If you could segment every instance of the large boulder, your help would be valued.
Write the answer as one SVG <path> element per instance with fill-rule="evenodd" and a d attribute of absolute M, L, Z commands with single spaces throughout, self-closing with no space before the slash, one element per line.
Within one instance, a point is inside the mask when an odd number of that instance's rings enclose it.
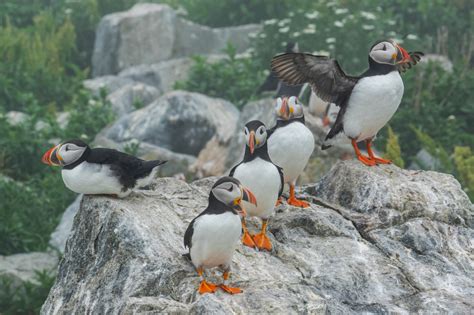
<path fill-rule="evenodd" d="M 75 201 L 68 206 L 64 212 L 58 225 L 51 235 L 50 238 L 49 245 L 53 248 L 57 250 L 62 254 L 64 253 L 66 241 L 71 231 L 74 217 L 80 207 L 83 195 L 81 194 L 76 197 Z"/>
<path fill-rule="evenodd" d="M 93 76 L 99 76 L 117 73 L 124 69 L 141 64 L 152 64 L 162 61 L 182 57 L 187 57 L 198 54 L 212 54 L 221 53 L 229 41 L 233 43 L 239 53 L 244 51 L 251 45 L 247 34 L 260 30 L 261 25 L 249 25 L 214 29 L 187 21 L 177 16 L 175 11 L 165 4 L 138 3 L 128 11 L 110 14 L 103 17 L 98 26 L 92 60 Z"/>
<path fill-rule="evenodd" d="M 99 135 L 119 143 L 134 140 L 144 142 L 170 150 L 174 152 L 197 156 L 211 138 L 215 135 L 224 141 L 230 139 L 233 134 L 238 116 L 238 110 L 229 102 L 221 99 L 211 98 L 201 94 L 182 91 L 175 91 L 164 95 L 149 105 L 122 117 L 111 126 L 102 131 Z"/>
<path fill-rule="evenodd" d="M 42 309 L 43 314 L 97 313 L 210 313 L 275 313 L 279 314 L 298 313 L 446 313 L 467 314 L 473 309 L 473 273 L 470 241 L 473 235 L 471 216 L 473 206 L 458 184 L 451 176 L 430 172 L 407 172 L 392 166 L 366 167 L 356 161 L 337 164 L 321 182 L 305 189 L 313 203 L 309 209 L 279 207 L 270 224 L 269 231 L 274 247 L 273 252 L 258 252 L 240 245 L 234 256 L 232 282 L 244 289 L 244 293 L 233 296 L 222 293 L 199 295 L 197 289 L 199 278 L 190 263 L 182 255 L 185 251 L 181 242 L 188 223 L 206 207 L 209 190 L 216 178 L 204 179 L 190 184 L 174 179 L 158 179 L 149 190 L 137 192 L 124 199 L 109 198 L 103 196 L 85 197 L 77 214 L 56 281 Z M 388 208 L 409 214 L 398 219 L 383 220 L 383 210 Z M 219 273 L 210 273 L 211 280 L 219 281 Z M 256 231 L 255 220 L 251 220 L 250 228 Z"/>
<path fill-rule="evenodd" d="M 149 104 L 157 98 L 161 93 L 155 87 L 141 83 L 135 82 L 126 85 L 116 90 L 112 93 L 107 96 L 107 100 L 110 102 L 113 112 L 119 117 Z"/>

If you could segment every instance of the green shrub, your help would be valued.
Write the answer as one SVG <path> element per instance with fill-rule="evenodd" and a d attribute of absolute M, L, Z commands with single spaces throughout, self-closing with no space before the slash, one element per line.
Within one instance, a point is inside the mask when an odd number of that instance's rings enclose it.
<path fill-rule="evenodd" d="M 38 271 L 35 276 L 35 282 L 28 281 L 24 282 L 19 286 L 14 286 L 10 278 L 4 276 L 0 278 L 0 310 L 2 310 L 2 314 L 8 315 L 11 314 L 39 314 L 42 306 L 48 295 L 50 290 L 56 278 L 45 271 Z"/>
<path fill-rule="evenodd" d="M 191 69 L 189 78 L 185 81 L 175 83 L 175 88 L 191 91 L 203 93 L 210 96 L 223 98 L 230 101 L 240 108 L 253 98 L 258 87 L 263 81 L 263 73 L 255 71 L 255 65 L 252 59 L 245 57 L 237 58 L 235 48 L 229 45 L 226 50 L 227 58 L 221 60 L 216 62 L 208 62 L 204 57 L 198 56 L 194 57 L 194 64 Z"/>
<path fill-rule="evenodd" d="M 471 200 L 474 200 L 474 155 L 470 147 L 461 147 L 457 146 L 454 150 L 454 163 L 457 171 L 458 177 L 464 189 L 469 196 Z"/>
<path fill-rule="evenodd" d="M 404 168 L 404 163 L 401 152 L 400 146 L 398 140 L 398 136 L 394 133 L 392 128 L 388 125 L 388 135 L 384 157 L 390 160 L 396 165 L 401 168 Z"/>
<path fill-rule="evenodd" d="M 73 24 L 67 19 L 62 24 L 57 25 L 52 15 L 48 13 L 42 13 L 34 18 L 34 23 L 31 27 L 20 29 L 10 24 L 0 28 L 0 98 L 2 107 L 7 110 L 24 110 L 33 98 L 42 104 L 48 104 L 60 108 L 71 100 L 73 94 L 85 76 L 70 62 L 75 53 L 75 32 Z"/>

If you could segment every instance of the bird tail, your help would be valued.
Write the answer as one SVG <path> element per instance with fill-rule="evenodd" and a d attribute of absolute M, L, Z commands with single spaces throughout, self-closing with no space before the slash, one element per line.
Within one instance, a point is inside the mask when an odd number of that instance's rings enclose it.
<path fill-rule="evenodd" d="M 190 253 L 184 253 L 186 254 L 182 254 L 182 256 L 189 260 L 190 261 L 191 261 L 191 257 Z"/>

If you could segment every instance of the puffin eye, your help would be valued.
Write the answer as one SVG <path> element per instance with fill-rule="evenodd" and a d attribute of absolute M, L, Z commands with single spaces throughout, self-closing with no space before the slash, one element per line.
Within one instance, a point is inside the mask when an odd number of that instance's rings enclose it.
<path fill-rule="evenodd" d="M 383 46 L 382 50 L 385 51 L 387 50 L 386 46 L 384 43 Z"/>
<path fill-rule="evenodd" d="M 262 135 L 264 134 L 264 128 L 260 128 L 260 133 L 259 131 L 260 135 Z"/>

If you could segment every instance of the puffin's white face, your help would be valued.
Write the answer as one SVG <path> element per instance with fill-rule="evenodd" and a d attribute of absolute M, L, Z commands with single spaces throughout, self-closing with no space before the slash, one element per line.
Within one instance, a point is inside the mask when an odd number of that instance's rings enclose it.
<path fill-rule="evenodd" d="M 290 119 L 294 118 L 298 118 L 303 117 L 304 114 L 302 104 L 300 103 L 299 102 L 297 97 L 293 96 L 291 96 L 288 101 L 289 105 L 289 109 L 290 113 L 289 117 Z"/>
<path fill-rule="evenodd" d="M 86 149 L 86 147 L 79 146 L 75 144 L 71 143 L 65 143 L 61 145 L 56 153 L 57 156 L 64 166 L 65 165 L 71 164 L 75 162 L 82 156 Z"/>
<path fill-rule="evenodd" d="M 65 142 L 65 143 L 57 145 L 49 150 L 43 155 L 42 162 L 49 165 L 56 166 L 63 166 L 71 164 L 79 160 L 84 153 L 87 149 L 87 145 L 82 146 L 69 142 Z"/>
<path fill-rule="evenodd" d="M 220 179 L 221 183 L 216 185 L 212 188 L 211 193 L 221 202 L 226 205 L 231 207 L 235 210 L 239 212 L 243 215 L 247 214 L 246 213 L 241 204 L 242 200 L 246 201 L 256 206 L 257 202 L 256 198 L 252 192 L 246 188 L 241 185 L 239 181 L 234 178 L 229 177 L 225 177 Z"/>
<path fill-rule="evenodd" d="M 397 48 L 392 42 L 386 41 L 382 41 L 374 46 L 371 50 L 369 54 L 372 59 L 376 62 L 380 64 L 386 64 L 393 65 L 397 63 L 397 56 L 400 54 Z"/>
<path fill-rule="evenodd" d="M 242 191 L 240 187 L 235 183 L 231 182 L 224 182 L 212 189 L 212 192 L 217 199 L 223 203 L 230 206 L 234 205 L 234 202 L 239 202 L 242 197 Z"/>
<path fill-rule="evenodd" d="M 261 125 L 256 128 L 256 130 L 250 130 L 246 125 L 244 132 L 245 132 L 246 142 L 250 149 L 250 153 L 253 154 L 254 150 L 257 148 L 259 148 L 265 144 L 267 137 L 267 133 L 266 129 L 264 125 Z"/>

